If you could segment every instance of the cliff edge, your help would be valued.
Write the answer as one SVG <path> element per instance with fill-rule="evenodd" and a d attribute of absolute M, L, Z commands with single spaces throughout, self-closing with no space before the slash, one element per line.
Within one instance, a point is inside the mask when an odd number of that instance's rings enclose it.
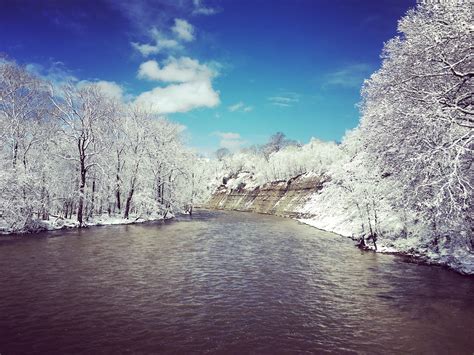
<path fill-rule="evenodd" d="M 284 217 L 297 218 L 310 218 L 311 214 L 298 212 L 301 208 L 310 198 L 314 193 L 322 189 L 323 185 L 327 180 L 326 176 L 313 173 L 301 174 L 288 180 L 274 181 L 259 186 L 252 182 L 252 178 L 249 173 L 240 173 L 239 175 L 226 178 L 223 179 L 223 183 L 217 188 L 209 200 L 205 205 L 206 208 L 217 209 L 244 211 L 275 215 Z"/>

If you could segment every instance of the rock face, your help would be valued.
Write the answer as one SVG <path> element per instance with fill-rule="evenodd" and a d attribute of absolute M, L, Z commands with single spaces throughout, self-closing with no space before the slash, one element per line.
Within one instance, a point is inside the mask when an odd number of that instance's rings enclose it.
<path fill-rule="evenodd" d="M 326 181 L 324 176 L 313 174 L 303 174 L 285 181 L 274 181 L 254 188 L 251 183 L 240 182 L 237 187 L 231 188 L 232 184 L 227 183 L 218 187 L 204 207 L 214 209 L 218 209 L 244 211 L 276 215 L 285 217 L 296 218 L 310 217 L 297 212 L 296 211 L 301 208 L 311 195 L 322 188 L 324 182 Z"/>

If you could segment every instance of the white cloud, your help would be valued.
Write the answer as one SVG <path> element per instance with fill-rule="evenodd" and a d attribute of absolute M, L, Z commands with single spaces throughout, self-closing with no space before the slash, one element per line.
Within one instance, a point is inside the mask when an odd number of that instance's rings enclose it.
<path fill-rule="evenodd" d="M 159 30 L 155 27 L 153 27 L 150 31 L 151 36 L 156 42 L 158 44 L 163 48 L 175 48 L 180 47 L 180 45 L 178 41 L 174 39 L 170 38 L 167 37 L 163 32 Z"/>
<path fill-rule="evenodd" d="M 229 111 L 234 112 L 240 109 L 244 106 L 244 103 L 242 102 L 238 102 L 240 103 L 237 103 L 233 105 L 228 107 Z"/>
<path fill-rule="evenodd" d="M 153 80 L 170 83 L 175 83 L 164 87 L 157 87 L 150 91 L 142 93 L 137 97 L 136 102 L 147 107 L 157 113 L 164 114 L 178 112 L 186 112 L 199 107 L 214 107 L 218 105 L 220 101 L 218 92 L 213 89 L 212 84 L 212 80 L 218 73 L 205 64 L 200 64 L 198 60 L 187 57 L 176 58 L 170 57 L 162 67 L 158 62 L 152 60 L 142 63 L 139 68 L 138 77 L 144 79 Z"/>
<path fill-rule="evenodd" d="M 220 139 L 220 144 L 219 142 L 220 147 L 225 148 L 226 148 L 232 151 L 236 151 L 240 149 L 246 142 L 247 141 L 243 140 L 239 133 L 231 132 L 214 132 L 213 134 L 219 137 Z"/>
<path fill-rule="evenodd" d="M 42 78 L 51 83 L 54 88 L 58 89 L 62 86 L 69 84 L 75 85 L 79 88 L 90 85 L 95 86 L 105 95 L 109 97 L 120 101 L 129 99 L 131 97 L 125 94 L 123 87 L 114 81 L 96 80 L 80 80 L 67 70 L 62 62 L 53 62 L 48 69 L 44 66 L 34 63 L 30 63 L 25 66 L 26 70 Z M 60 96 L 60 90 L 56 93 Z"/>
<path fill-rule="evenodd" d="M 231 112 L 241 111 L 244 112 L 249 112 L 253 110 L 253 107 L 251 106 L 247 106 L 244 104 L 245 103 L 241 101 L 237 103 L 228 107 L 228 110 Z"/>
<path fill-rule="evenodd" d="M 293 105 L 283 102 L 272 102 L 272 105 L 282 107 L 290 107 Z"/>
<path fill-rule="evenodd" d="M 372 71 L 371 66 L 364 63 L 355 64 L 349 65 L 336 71 L 329 73 L 325 76 L 325 81 L 324 86 L 337 86 L 347 88 L 357 88 L 361 86 L 365 78 L 369 76 Z"/>
<path fill-rule="evenodd" d="M 178 133 L 181 133 L 188 129 L 189 128 L 185 125 L 177 123 L 175 123 L 176 129 Z"/>
<path fill-rule="evenodd" d="M 288 103 L 297 102 L 298 100 L 298 99 L 286 97 L 276 96 L 278 97 L 270 97 L 269 100 L 273 102 Z"/>
<path fill-rule="evenodd" d="M 108 81 L 102 81 L 104 80 L 96 82 L 93 84 L 98 87 L 101 92 L 111 98 L 122 100 L 124 95 L 124 91 L 122 87 L 118 84 L 114 82 Z"/>
<path fill-rule="evenodd" d="M 215 135 L 219 136 L 220 138 L 225 139 L 231 140 L 240 139 L 241 137 L 239 133 L 229 132 L 215 132 Z"/>
<path fill-rule="evenodd" d="M 194 81 L 177 84 L 173 84 L 165 87 L 158 87 L 143 93 L 138 96 L 135 101 L 137 104 L 142 105 L 156 113 L 165 114 L 179 112 L 186 112 L 199 107 L 216 107 L 219 103 L 219 94 L 213 89 L 210 80 L 204 80 L 202 81 Z"/>
<path fill-rule="evenodd" d="M 222 139 L 220 142 L 220 147 L 229 149 L 231 151 L 237 151 L 241 149 L 241 147 L 247 142 L 240 140 L 228 140 Z"/>
<path fill-rule="evenodd" d="M 288 94 L 284 95 L 269 97 L 268 99 L 272 105 L 282 107 L 290 107 L 294 104 L 298 102 L 299 102 L 299 98 L 297 94 L 293 93 L 286 93 Z"/>
<path fill-rule="evenodd" d="M 39 76 L 52 83 L 53 87 L 59 87 L 67 83 L 73 83 L 78 82 L 78 78 L 71 73 L 64 65 L 64 63 L 58 61 L 56 62 L 52 62 L 49 67 L 45 67 L 39 64 L 34 63 L 30 63 L 25 66 L 26 70 L 34 74 Z"/>
<path fill-rule="evenodd" d="M 155 45 L 146 44 L 141 44 L 134 42 L 132 42 L 132 46 L 138 51 L 145 57 L 146 57 L 152 54 L 156 54 L 162 49 Z"/>
<path fill-rule="evenodd" d="M 179 112 L 186 112 L 199 107 L 215 107 L 220 103 L 219 92 L 215 91 L 212 85 L 212 79 L 218 75 L 217 64 L 201 64 L 198 60 L 184 56 L 177 58 L 172 56 L 160 63 L 155 60 L 148 60 L 139 66 L 137 77 L 141 79 L 171 83 L 167 86 L 160 86 L 138 95 L 135 102 L 148 108 L 156 113 L 165 114 Z M 172 50 L 183 49 L 181 43 L 193 41 L 195 29 L 190 23 L 183 19 L 176 18 L 171 29 L 174 38 L 168 37 L 154 27 L 150 32 L 151 36 L 154 40 L 154 44 L 141 44 L 133 43 L 133 46 L 145 56 L 162 52 L 166 53 Z"/>
<path fill-rule="evenodd" d="M 217 13 L 218 11 L 217 9 L 209 7 L 207 7 L 204 5 L 202 0 L 193 0 L 194 10 L 193 9 L 193 14 L 202 15 L 213 15 Z"/>
<path fill-rule="evenodd" d="M 209 80 L 218 74 L 206 65 L 202 64 L 198 61 L 188 57 L 182 57 L 177 59 L 171 56 L 165 63 L 166 64 L 162 67 L 154 60 L 152 60 L 142 63 L 139 68 L 138 75 L 139 78 L 150 80 L 154 80 L 166 82 L 184 82 Z"/>
<path fill-rule="evenodd" d="M 156 54 L 166 50 L 177 50 L 182 49 L 181 44 L 177 40 L 170 38 L 166 36 L 154 26 L 149 32 L 152 39 L 152 44 L 146 43 L 141 44 L 136 42 L 132 42 L 132 46 L 137 50 L 145 57 L 146 57 L 152 54 Z"/>
<path fill-rule="evenodd" d="M 115 82 L 111 81 L 106 81 L 102 80 L 96 81 L 82 80 L 77 83 L 77 87 L 92 86 L 96 86 L 101 92 L 103 94 L 110 98 L 119 100 L 121 101 L 125 99 L 124 94 L 124 88 Z"/>
<path fill-rule="evenodd" d="M 183 19 L 179 19 L 177 18 L 176 17 L 174 27 L 173 25 L 172 30 L 178 38 L 184 41 L 189 42 L 193 40 L 194 40 L 194 28 L 190 23 Z"/>

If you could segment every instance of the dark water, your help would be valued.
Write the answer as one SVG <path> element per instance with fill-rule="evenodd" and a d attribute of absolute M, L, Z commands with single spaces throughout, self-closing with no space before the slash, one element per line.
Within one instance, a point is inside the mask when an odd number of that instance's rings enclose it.
<path fill-rule="evenodd" d="M 116 226 L 50 233 L 39 237 L 8 239 L 0 242 L 0 351 L 2 355 L 20 353 L 218 353 L 409 353 L 474 354 L 474 279 L 440 268 L 408 263 L 397 257 L 360 252 L 349 240 L 288 220 L 275 217 L 233 212 L 199 212 L 193 218 L 161 225 Z"/>

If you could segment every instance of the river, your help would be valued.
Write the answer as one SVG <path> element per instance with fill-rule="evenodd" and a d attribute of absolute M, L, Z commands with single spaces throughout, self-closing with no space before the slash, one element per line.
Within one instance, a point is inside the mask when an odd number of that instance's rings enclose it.
<path fill-rule="evenodd" d="M 474 353 L 474 279 L 439 267 L 410 263 L 400 257 L 360 251 L 348 239 L 282 218 L 238 212 L 215 212 L 200 210 L 192 217 L 182 217 L 166 223 L 102 227 L 44 233 L 36 236 L 2 237 L 0 244 L 0 351 L 1 355 L 23 353 L 63 354 L 68 353 L 297 353 L 409 353 L 470 354 Z"/>

